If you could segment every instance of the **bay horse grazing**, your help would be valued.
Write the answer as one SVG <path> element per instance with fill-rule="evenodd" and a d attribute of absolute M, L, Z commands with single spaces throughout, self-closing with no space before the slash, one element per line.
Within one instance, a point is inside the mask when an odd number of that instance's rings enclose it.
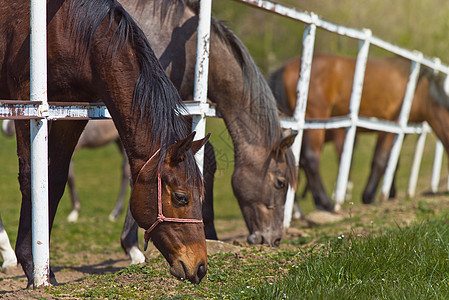
<path fill-rule="evenodd" d="M 283 235 L 283 226 L 284 204 L 288 184 L 296 188 L 297 173 L 293 156 L 289 147 L 294 140 L 295 134 L 283 134 L 280 124 L 275 100 L 269 87 L 243 43 L 222 23 L 212 18 L 210 38 L 210 57 L 208 87 L 208 99 L 215 103 L 217 109 L 223 118 L 234 145 L 235 166 L 231 184 L 249 231 L 247 240 L 251 244 L 279 245 Z M 173 0 L 122 0 L 122 4 L 141 25 L 162 65 L 183 99 L 192 99 L 193 95 L 199 6 L 199 1 Z M 213 221 L 211 161 L 214 152 L 206 148 L 205 169 L 206 201 L 203 207 L 206 237 L 210 239 L 217 239 Z M 121 243 L 126 248 L 136 243 L 135 239 L 127 240 L 125 231 Z M 160 30 L 154 33 L 154 27 Z"/>
<path fill-rule="evenodd" d="M 95 120 L 87 123 L 79 139 L 74 151 L 84 148 L 96 148 L 104 146 L 110 143 L 115 142 L 123 159 L 122 166 L 121 181 L 119 194 L 114 208 L 109 215 L 109 219 L 115 222 L 123 210 L 125 194 L 129 183 L 130 173 L 128 159 L 122 144 L 118 133 L 112 120 Z M 71 159 L 67 182 L 72 203 L 72 210 L 66 219 L 70 222 L 77 222 L 81 207 L 81 205 L 76 187 L 75 174 L 72 160 Z M 2 131 L 5 135 L 10 137 L 15 135 L 14 120 L 4 120 L 2 124 Z"/>
<path fill-rule="evenodd" d="M 198 284 L 205 275 L 207 263 L 206 246 L 203 225 L 201 221 L 201 199 L 204 188 L 202 178 L 193 155 L 207 139 L 193 142 L 194 133 L 190 134 L 181 113 L 182 102 L 176 90 L 161 67 L 144 34 L 131 17 L 116 0 L 52 0 L 47 3 L 48 61 L 48 101 L 72 101 L 97 102 L 99 98 L 105 103 L 113 119 L 129 158 L 133 184 L 130 202 L 130 210 L 138 225 L 146 230 L 145 241 L 151 240 L 168 261 L 172 275 Z M 2 26 L 0 33 L 1 51 L 0 99 L 29 100 L 29 37 L 30 3 L 24 0 L 5 2 L 0 11 Z M 61 120 L 50 122 L 48 137 L 49 167 L 49 222 L 51 230 L 57 208 L 65 187 L 71 156 L 87 121 Z M 30 133 L 30 121 L 15 120 L 17 151 L 19 162 L 19 181 L 22 194 L 21 212 L 16 247 L 16 255 L 28 279 L 28 288 L 33 284 L 33 265 L 31 243 Z M 50 272 L 50 282 L 55 283 L 54 273 Z"/>
<path fill-rule="evenodd" d="M 307 119 L 346 115 L 349 113 L 349 105 L 356 59 L 328 54 L 318 54 L 313 57 L 306 116 Z M 397 121 L 400 112 L 410 72 L 411 62 L 401 57 L 390 57 L 386 58 L 372 58 L 367 62 L 359 114 L 360 116 L 373 117 L 386 120 Z M 436 135 L 442 142 L 447 152 L 449 151 L 449 97 L 442 77 L 422 65 L 415 92 L 409 117 L 409 122 L 420 122 L 427 121 Z M 332 206 L 324 188 L 319 171 L 319 165 L 322 146 L 325 139 L 325 130 L 305 130 L 301 154 L 301 163 L 304 168 L 316 205 L 331 210 Z M 293 59 L 271 75 L 271 86 L 275 88 L 280 110 L 287 114 L 292 114 L 296 101 L 296 84 L 299 76 L 300 66 L 300 59 Z M 377 188 L 385 169 L 395 136 L 395 134 L 384 132 L 378 132 L 378 137 L 369 177 L 362 198 L 363 202 L 367 204 L 374 202 Z M 335 135 L 345 135 L 344 128 L 331 131 Z M 335 137 L 333 139 L 343 140 Z"/>

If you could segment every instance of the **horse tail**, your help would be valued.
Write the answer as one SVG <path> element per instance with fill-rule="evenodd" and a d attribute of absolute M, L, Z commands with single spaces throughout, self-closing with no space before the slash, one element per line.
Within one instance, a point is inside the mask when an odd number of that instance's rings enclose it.
<path fill-rule="evenodd" d="M 283 80 L 283 74 L 285 69 L 285 65 L 270 74 L 267 81 L 272 91 L 277 103 L 278 110 L 282 113 L 287 115 L 291 115 L 286 94 L 285 87 Z"/>

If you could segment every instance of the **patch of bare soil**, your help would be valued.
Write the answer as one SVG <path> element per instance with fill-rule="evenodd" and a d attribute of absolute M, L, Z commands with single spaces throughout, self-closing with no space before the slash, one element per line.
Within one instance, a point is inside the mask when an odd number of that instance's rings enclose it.
<path fill-rule="evenodd" d="M 310 243 L 314 243 L 317 237 L 323 234 L 334 235 L 353 233 L 381 232 L 382 228 L 394 226 L 407 226 L 415 220 L 417 214 L 422 213 L 431 216 L 449 212 L 449 195 L 439 195 L 427 197 L 418 197 L 413 200 L 396 200 L 374 205 L 351 205 L 337 214 L 322 212 L 312 212 L 300 220 L 294 220 L 284 236 L 284 242 L 280 247 L 294 247 L 287 242 L 303 237 L 312 237 Z M 85 282 L 85 277 L 92 274 L 105 274 L 119 271 L 129 265 L 129 258 L 123 253 L 118 252 L 111 254 L 99 254 L 83 253 L 71 254 L 73 262 L 82 262 L 82 264 L 73 267 L 57 266 L 52 266 L 59 284 Z M 26 279 L 21 268 L 8 269 L 6 273 L 0 273 L 0 299 L 76 299 L 69 295 L 61 295 L 55 297 L 45 293 L 42 289 L 30 290 L 25 289 L 26 285 Z M 221 242 L 208 241 L 208 253 L 225 252 L 231 252 L 235 255 L 241 257 L 240 249 L 247 246 L 246 240 L 247 230 L 243 220 L 232 222 L 217 219 L 216 225 Z M 174 286 L 176 279 L 160 279 L 164 282 L 155 280 L 154 285 L 161 285 Z M 136 282 L 137 278 L 128 274 L 127 276 L 119 279 L 127 282 Z M 159 254 L 154 248 L 146 253 L 148 258 Z M 267 249 L 267 251 L 276 251 L 276 249 Z M 160 267 L 168 268 L 166 264 Z"/>

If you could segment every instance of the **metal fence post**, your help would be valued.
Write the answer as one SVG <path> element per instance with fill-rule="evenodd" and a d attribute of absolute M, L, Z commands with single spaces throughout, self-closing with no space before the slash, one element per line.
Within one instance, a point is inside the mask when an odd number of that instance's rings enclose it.
<path fill-rule="evenodd" d="M 315 22 L 318 17 L 312 13 L 311 15 L 312 23 L 306 26 L 303 35 L 303 48 L 301 60 L 301 70 L 297 86 L 297 99 L 296 106 L 293 117 L 297 120 L 298 128 L 298 134 L 291 148 L 295 156 L 296 165 L 298 168 L 304 127 L 310 77 L 314 49 L 316 30 L 316 26 Z M 295 193 L 295 187 L 289 186 L 286 198 L 284 213 L 284 228 L 289 228 L 292 216 Z"/>
<path fill-rule="evenodd" d="M 389 195 L 394 176 L 396 170 L 401 148 L 405 134 L 404 132 L 407 125 L 412 102 L 414 96 L 417 80 L 419 75 L 420 67 L 420 62 L 411 61 L 411 70 L 401 110 L 399 117 L 398 122 L 402 130 L 399 134 L 397 134 L 392 148 L 390 154 L 387 167 L 385 173 L 383 183 L 381 190 L 380 201 L 384 201 L 387 200 Z M 420 60 L 422 59 L 422 54 L 419 54 Z"/>
<path fill-rule="evenodd" d="M 347 129 L 343 148 L 342 157 L 341 157 L 335 192 L 335 211 L 339 211 L 341 208 L 344 201 L 352 158 L 354 141 L 356 133 L 359 109 L 363 86 L 366 65 L 369 51 L 370 41 L 372 34 L 371 30 L 365 29 L 365 39 L 361 43 L 359 47 L 354 75 L 354 79 L 350 102 L 350 110 L 351 126 Z"/>
<path fill-rule="evenodd" d="M 48 203 L 48 166 L 47 121 L 46 116 L 48 116 L 47 89 L 47 45 L 46 22 L 46 0 L 31 0 L 31 11 L 30 24 L 31 28 L 30 41 L 30 101 L 41 101 L 39 112 L 42 119 L 35 119 L 30 121 L 31 155 L 31 189 L 32 211 L 32 249 L 34 268 L 34 287 L 45 286 L 50 284 L 49 279 L 49 226 Z"/>
<path fill-rule="evenodd" d="M 200 139 L 205 136 L 206 126 L 206 112 L 209 107 L 207 100 L 208 77 L 209 65 L 210 32 L 211 16 L 211 8 L 212 4 L 211 0 L 200 0 L 200 9 L 197 33 L 197 53 L 195 71 L 194 101 L 200 101 L 200 115 L 192 115 L 192 130 L 196 131 L 196 139 Z M 204 157 L 204 146 L 196 154 L 196 158 L 199 168 L 203 173 Z"/>
<path fill-rule="evenodd" d="M 437 193 L 438 191 L 440 177 L 441 171 L 442 162 L 444 150 L 444 147 L 441 141 L 437 140 L 436 142 L 434 160 L 431 179 L 430 187 L 432 193 Z"/>
<path fill-rule="evenodd" d="M 416 189 L 417 179 L 418 181 L 418 175 L 423 154 L 426 139 L 427 133 L 429 130 L 429 125 L 424 121 L 422 127 L 422 132 L 419 136 L 416 145 L 415 150 L 409 181 L 407 193 L 407 197 L 414 197 Z"/>

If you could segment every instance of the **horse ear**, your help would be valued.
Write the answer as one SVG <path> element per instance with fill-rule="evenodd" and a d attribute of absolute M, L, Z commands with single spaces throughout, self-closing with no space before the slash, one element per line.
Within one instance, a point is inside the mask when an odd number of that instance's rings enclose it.
<path fill-rule="evenodd" d="M 211 134 L 209 132 L 204 138 L 199 140 L 193 141 L 191 148 L 190 148 L 193 154 L 194 154 L 198 151 L 206 144 L 209 139 Z"/>
<path fill-rule="evenodd" d="M 194 131 L 185 138 L 172 144 L 167 150 L 167 153 L 166 158 L 167 162 L 171 164 L 175 164 L 183 160 L 184 158 L 185 153 L 191 148 L 193 143 L 193 139 L 196 133 L 195 131 Z"/>
<path fill-rule="evenodd" d="M 297 135 L 297 132 L 292 133 L 292 129 L 288 129 L 284 131 L 281 139 L 279 143 L 278 150 L 282 151 L 280 152 L 285 152 L 294 142 Z"/>

